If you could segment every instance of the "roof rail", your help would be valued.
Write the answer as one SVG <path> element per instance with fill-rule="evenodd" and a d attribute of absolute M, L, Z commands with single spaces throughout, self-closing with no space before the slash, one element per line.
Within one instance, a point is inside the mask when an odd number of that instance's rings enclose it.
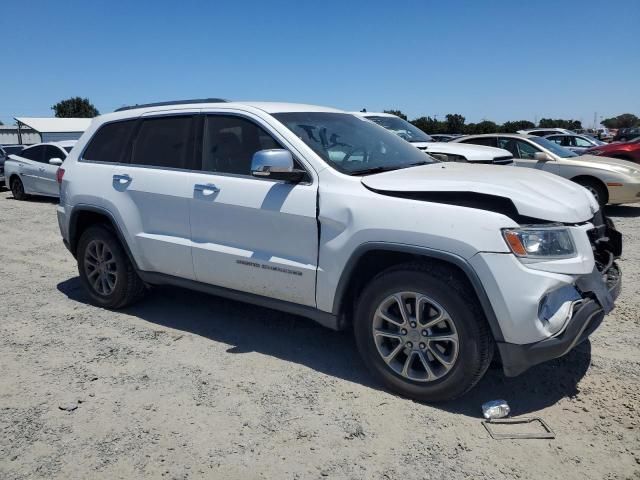
<path fill-rule="evenodd" d="M 206 98 L 204 99 L 198 99 L 178 100 L 172 101 L 158 102 L 143 104 L 139 104 L 128 106 L 124 106 L 117 109 L 114 111 L 116 112 L 140 108 L 175 105 L 186 104 L 213 103 L 226 103 L 228 100 L 217 98 Z"/>

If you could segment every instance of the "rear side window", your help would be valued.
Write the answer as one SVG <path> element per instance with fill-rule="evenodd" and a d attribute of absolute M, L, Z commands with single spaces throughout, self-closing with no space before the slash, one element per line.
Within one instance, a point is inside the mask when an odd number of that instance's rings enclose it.
<path fill-rule="evenodd" d="M 192 124 L 193 116 L 173 116 L 169 117 L 151 118 L 143 120 L 133 145 L 131 163 L 137 165 L 176 168 L 191 168 L 193 156 Z"/>
<path fill-rule="evenodd" d="M 33 161 L 42 162 L 43 154 L 46 146 L 40 145 L 28 148 L 27 148 L 20 152 L 19 156 Z"/>
<path fill-rule="evenodd" d="M 126 121 L 115 122 L 103 125 L 93 137 L 84 153 L 83 158 L 87 160 L 114 163 L 121 162 L 123 154 L 137 120 L 128 120 Z"/>

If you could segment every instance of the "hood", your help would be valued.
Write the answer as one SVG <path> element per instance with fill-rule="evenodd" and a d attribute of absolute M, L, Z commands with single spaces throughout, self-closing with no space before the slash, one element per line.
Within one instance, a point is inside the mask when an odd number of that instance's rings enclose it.
<path fill-rule="evenodd" d="M 412 142 L 412 145 L 428 153 L 436 153 L 462 155 L 469 161 L 490 161 L 498 157 L 507 157 L 512 158 L 512 155 L 509 151 L 493 147 L 471 144 L 440 142 Z"/>
<path fill-rule="evenodd" d="M 513 205 L 520 216 L 552 222 L 573 223 L 585 222 L 592 218 L 599 208 L 594 198 L 585 188 L 561 177 L 538 170 L 522 168 L 509 168 L 486 165 L 473 165 L 462 163 L 437 163 L 433 164 L 408 168 L 366 176 L 361 181 L 365 186 L 375 191 L 387 194 L 394 191 L 400 195 L 420 199 L 419 193 L 425 193 L 425 200 L 437 202 L 437 194 L 441 194 L 449 199 L 442 203 L 451 203 L 489 210 L 498 211 L 485 206 L 487 202 L 475 206 L 473 202 L 479 199 L 483 199 L 500 197 Z M 457 197 L 461 199 L 460 203 L 450 200 Z M 501 209 L 498 213 L 504 213 Z"/>
<path fill-rule="evenodd" d="M 598 156 L 589 154 L 585 154 L 577 157 L 572 157 L 561 160 L 565 161 L 580 162 L 583 166 L 587 166 L 599 168 L 606 167 L 615 167 L 611 169 L 619 173 L 624 173 L 628 175 L 640 175 L 640 165 L 636 164 L 636 163 L 621 159 L 602 156 Z"/>

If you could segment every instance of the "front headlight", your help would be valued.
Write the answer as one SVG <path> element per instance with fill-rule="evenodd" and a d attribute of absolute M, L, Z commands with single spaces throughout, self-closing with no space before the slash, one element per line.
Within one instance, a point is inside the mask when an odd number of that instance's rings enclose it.
<path fill-rule="evenodd" d="M 518 257 L 531 258 L 567 258 L 575 256 L 577 252 L 570 233 L 566 227 L 526 227 L 515 229 L 503 229 L 503 236 L 511 251 Z"/>

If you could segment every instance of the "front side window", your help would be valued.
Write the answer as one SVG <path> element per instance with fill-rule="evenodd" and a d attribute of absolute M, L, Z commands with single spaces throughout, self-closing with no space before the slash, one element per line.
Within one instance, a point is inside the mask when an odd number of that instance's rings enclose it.
<path fill-rule="evenodd" d="M 588 148 L 593 146 L 593 144 L 585 139 L 581 137 L 573 137 L 573 138 L 575 142 L 575 146 Z"/>
<path fill-rule="evenodd" d="M 272 115 L 298 137 L 326 162 L 332 167 L 344 173 L 354 175 L 371 173 L 375 171 L 392 170 L 436 161 L 390 131 L 365 119 L 347 113 L 319 112 L 287 112 Z"/>
<path fill-rule="evenodd" d="M 278 142 L 260 126 L 249 120 L 239 116 L 221 115 L 207 115 L 203 135 L 202 170 L 207 171 L 243 175 L 251 175 L 251 165 L 253 156 L 257 151 L 269 149 L 278 149 L 282 148 Z"/>
<path fill-rule="evenodd" d="M 59 148 L 55 146 L 51 145 L 47 145 L 45 148 L 44 160 L 43 161 L 44 163 L 48 163 L 50 159 L 54 158 L 58 158 L 62 160 L 66 159 L 66 153 Z"/>
<path fill-rule="evenodd" d="M 535 153 L 541 151 L 527 142 L 515 138 L 505 137 L 501 137 L 498 142 L 498 147 L 508 150 L 515 158 L 524 159 L 535 159 Z M 547 140 L 547 142 L 555 145 L 556 144 Z"/>
<path fill-rule="evenodd" d="M 166 168 L 190 168 L 193 155 L 191 136 L 192 136 L 192 116 L 187 115 L 183 116 L 172 116 L 143 119 L 133 144 L 130 164 Z"/>
<path fill-rule="evenodd" d="M 128 120 L 110 123 L 103 125 L 93 137 L 84 153 L 83 158 L 87 160 L 112 163 L 118 163 L 122 161 L 122 156 L 128 143 L 137 120 Z"/>
<path fill-rule="evenodd" d="M 433 138 L 407 121 L 398 117 L 376 116 L 366 116 L 367 119 L 391 131 L 407 141 L 415 143 L 420 142 L 434 142 Z"/>
<path fill-rule="evenodd" d="M 570 150 L 554 143 L 544 138 L 538 137 L 531 137 L 530 140 L 536 144 L 550 151 L 554 154 L 562 158 L 566 158 L 577 157 L 578 155 Z"/>

